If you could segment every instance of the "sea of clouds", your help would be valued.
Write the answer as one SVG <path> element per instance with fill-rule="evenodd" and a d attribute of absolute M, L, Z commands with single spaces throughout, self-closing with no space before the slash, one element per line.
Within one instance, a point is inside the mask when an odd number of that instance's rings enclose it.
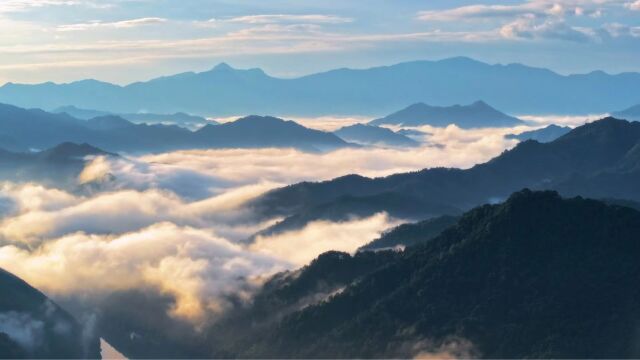
<path fill-rule="evenodd" d="M 467 168 L 487 160 L 516 145 L 516 140 L 506 140 L 503 135 L 532 129 L 526 126 L 510 129 L 461 129 L 453 125 L 445 128 L 421 127 L 423 146 L 403 149 L 378 147 L 344 149 L 326 153 L 306 153 L 291 149 L 242 149 L 181 151 L 140 156 L 98 157 L 91 160 L 77 179 L 78 184 L 102 182 L 100 189 L 91 192 L 58 189 L 35 183 L 2 183 L 0 189 L 0 265 L 55 298 L 82 295 L 101 296 L 130 289 L 149 288 L 175 299 L 169 315 L 196 323 L 226 311 L 229 297 L 250 300 L 252 294 L 266 278 L 277 272 L 301 267 L 323 252 L 333 250 L 351 252 L 380 236 L 382 232 L 402 222 L 383 213 L 342 222 L 314 221 L 299 229 L 270 236 L 258 236 L 251 242 L 246 241 L 251 235 L 276 223 L 280 218 L 258 219 L 245 204 L 250 200 L 274 188 L 302 181 L 319 181 L 353 173 L 374 177 L 433 167 L 452 167 Z M 319 129 L 336 128 L 336 119 L 314 122 Z"/>

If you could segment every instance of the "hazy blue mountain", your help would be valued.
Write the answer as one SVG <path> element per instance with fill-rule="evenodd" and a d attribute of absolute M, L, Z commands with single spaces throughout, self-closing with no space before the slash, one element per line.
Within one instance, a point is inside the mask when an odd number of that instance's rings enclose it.
<path fill-rule="evenodd" d="M 75 188 L 77 184 L 77 178 L 86 165 L 88 157 L 101 155 L 110 156 L 118 156 L 94 147 L 88 144 L 62 143 L 52 148 L 37 152 L 13 152 L 0 149 L 0 178 L 5 181 L 36 181 L 50 186 L 66 188 Z"/>
<path fill-rule="evenodd" d="M 354 124 L 354 125 L 343 127 L 335 131 L 334 134 L 349 142 L 365 145 L 375 145 L 397 147 L 408 147 L 419 146 L 418 142 L 404 135 L 395 132 L 389 129 L 372 125 L 358 124 Z"/>
<path fill-rule="evenodd" d="M 0 102 L 9 103 L 24 107 L 51 109 L 69 105 L 115 113 L 137 113 L 143 111 L 165 114 L 181 112 L 206 116 L 227 116 L 250 113 L 266 113 L 276 115 L 318 115 L 361 114 L 381 116 L 414 103 L 422 102 L 440 106 L 471 103 L 478 99 L 482 99 L 504 111 L 517 114 L 573 114 L 606 113 L 611 109 L 628 107 L 638 103 L 637 90 L 640 85 L 640 74 L 630 73 L 611 75 L 600 72 L 564 76 L 551 71 L 517 64 L 491 65 L 467 58 L 460 57 L 436 61 L 417 61 L 360 70 L 354 69 L 339 69 L 292 79 L 273 78 L 259 69 L 237 70 L 223 63 L 208 71 L 197 73 L 189 72 L 121 86 L 93 80 L 86 80 L 65 84 L 46 83 L 33 85 L 7 83 L 0 88 Z"/>
<path fill-rule="evenodd" d="M 640 121 L 640 104 L 633 106 L 621 111 L 619 111 L 612 113 L 612 116 L 623 119 L 635 121 Z"/>
<path fill-rule="evenodd" d="M 571 131 L 571 127 L 565 127 L 552 124 L 548 126 L 540 129 L 528 131 L 523 132 L 519 134 L 509 134 L 504 137 L 510 139 L 515 139 L 521 141 L 531 140 L 535 140 L 542 143 L 550 142 L 562 136 Z"/>
<path fill-rule="evenodd" d="M 207 125 L 195 132 L 194 137 L 195 141 L 209 147 L 217 147 L 221 148 L 230 147 L 254 148 L 267 147 L 291 147 L 309 151 L 327 151 L 349 146 L 349 144 L 333 134 L 304 127 L 292 121 L 288 121 L 273 117 L 251 115 L 234 121 L 218 125 Z"/>
<path fill-rule="evenodd" d="M 370 124 L 375 125 L 392 124 L 406 126 L 414 126 L 429 125 L 437 127 L 446 127 L 447 125 L 454 124 L 460 127 L 465 128 L 500 127 L 511 127 L 524 124 L 524 122 L 514 117 L 505 114 L 493 108 L 482 101 L 477 101 L 469 105 L 463 106 L 457 105 L 445 107 L 436 106 L 432 106 L 422 103 L 417 103 L 399 111 L 393 113 L 385 117 L 371 121 Z"/>
<path fill-rule="evenodd" d="M 212 328 L 210 337 L 214 356 L 259 358 L 411 358 L 418 356 L 465 358 L 636 358 L 639 354 L 635 332 L 640 311 L 640 293 L 636 286 L 640 273 L 640 211 L 581 198 L 562 199 L 556 192 L 533 192 L 525 190 L 511 195 L 503 204 L 481 206 L 466 213 L 456 224 L 430 240 L 408 248 L 403 252 L 365 252 L 354 257 L 341 253 L 327 253 L 293 276 L 281 275 L 265 287 L 256 306 Z M 285 304 L 297 304 L 301 298 L 316 299 L 278 316 L 278 308 L 292 309 Z M 325 277 L 331 293 L 313 290 Z M 354 277 L 335 275 L 353 269 L 359 268 Z M 241 314 L 250 314 L 249 322 Z"/>
<path fill-rule="evenodd" d="M 84 120 L 74 118 L 65 113 L 55 114 L 36 109 L 27 110 L 10 105 L 0 105 L 0 148 L 4 147 L 8 150 L 20 151 L 49 148 L 64 142 L 88 143 L 111 152 L 153 152 L 183 149 L 214 148 L 249 148 L 264 147 L 295 148 L 306 151 L 323 151 L 352 146 L 333 134 L 306 128 L 294 122 L 271 117 L 250 116 L 220 125 L 206 125 L 195 132 L 175 125 L 151 124 L 135 124 L 116 115 L 107 115 Z"/>
<path fill-rule="evenodd" d="M 100 358 L 99 338 L 87 328 L 83 328 L 75 319 L 43 294 L 20 279 L 0 268 L 0 335 L 0 358 Z"/>
<path fill-rule="evenodd" d="M 429 133 L 422 131 L 414 129 L 401 129 L 396 132 L 396 133 L 407 136 L 408 137 L 417 137 L 419 138 L 424 136 L 429 135 Z"/>
<path fill-rule="evenodd" d="M 73 117 L 80 119 L 87 120 L 98 117 L 102 117 L 112 115 L 118 116 L 133 123 L 140 124 L 138 123 L 155 124 L 161 123 L 168 124 L 172 124 L 192 128 L 209 124 L 217 124 L 217 122 L 212 120 L 208 120 L 202 117 L 179 112 L 180 113 L 168 114 L 140 113 L 119 114 L 102 111 L 78 108 L 74 106 L 62 106 L 51 111 L 54 113 L 65 113 Z"/>
<path fill-rule="evenodd" d="M 613 198 L 640 201 L 640 189 L 637 185 L 640 178 L 640 123 L 606 118 L 576 128 L 560 138 L 548 143 L 541 143 L 531 140 L 521 142 L 514 148 L 485 163 L 466 169 L 436 168 L 372 179 L 355 175 L 344 176 L 333 180 L 315 183 L 305 182 L 270 191 L 248 204 L 259 214 L 291 216 L 306 213 L 319 206 L 330 208 L 332 203 L 347 195 L 366 203 L 368 198 L 394 192 L 399 197 L 410 197 L 415 203 L 443 204 L 464 210 L 483 203 L 503 200 L 512 192 L 525 187 L 540 189 L 557 189 L 568 195 L 582 195 L 599 198 Z M 341 213 L 349 213 L 344 208 Z"/>

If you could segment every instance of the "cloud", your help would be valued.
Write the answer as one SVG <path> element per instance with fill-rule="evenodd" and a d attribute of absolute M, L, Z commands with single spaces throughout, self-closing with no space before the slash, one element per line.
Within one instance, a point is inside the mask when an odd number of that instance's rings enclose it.
<path fill-rule="evenodd" d="M 0 333 L 4 333 L 8 335 L 10 339 L 29 352 L 32 352 L 42 345 L 44 330 L 44 322 L 33 318 L 30 314 L 21 312 L 10 311 L 0 313 Z"/>
<path fill-rule="evenodd" d="M 549 20 L 539 23 L 531 19 L 520 19 L 500 27 L 500 34 L 507 39 L 544 39 L 563 40 L 579 42 L 586 42 L 594 39 L 595 34 L 587 29 L 583 29 L 569 26 L 566 22 L 557 20 Z"/>
<path fill-rule="evenodd" d="M 640 11 L 640 0 L 635 0 L 637 1 L 630 2 L 625 4 L 625 7 L 628 9 L 636 11 Z"/>
<path fill-rule="evenodd" d="M 379 213 L 367 218 L 340 222 L 318 221 L 311 222 L 300 230 L 286 232 L 271 236 L 258 236 L 255 241 L 250 247 L 251 250 L 277 257 L 284 258 L 298 266 L 302 266 L 308 263 L 320 254 L 330 250 L 334 250 L 353 253 L 360 247 L 379 237 L 383 231 L 400 224 L 399 220 L 392 220 L 384 213 Z"/>
<path fill-rule="evenodd" d="M 264 14 L 262 15 L 250 15 L 221 19 L 212 19 L 213 22 L 220 21 L 231 23 L 258 24 L 287 23 L 295 22 L 300 23 L 321 23 L 336 24 L 352 22 L 354 19 L 345 17 L 333 15 L 311 14 L 304 14 L 300 15 L 290 14 Z"/>
<path fill-rule="evenodd" d="M 84 31 L 94 29 L 104 29 L 102 28 L 120 29 L 133 28 L 143 26 L 159 24 L 167 22 L 167 19 L 155 17 L 148 17 L 144 18 L 140 18 L 120 21 L 112 22 L 92 21 L 92 22 L 62 25 L 58 26 L 56 30 L 61 32 L 76 31 Z"/>
<path fill-rule="evenodd" d="M 112 182 L 106 183 L 107 191 L 80 195 L 38 185 L 5 183 L 0 186 L 3 214 L 0 225 L 0 265 L 55 297 L 91 295 L 101 298 L 115 292 L 133 289 L 152 290 L 175 298 L 175 304 L 170 310 L 172 316 L 198 323 L 217 316 L 228 308 L 231 299 L 248 300 L 264 277 L 285 269 L 295 269 L 327 250 L 353 251 L 399 222 L 382 214 L 335 223 L 324 221 L 311 222 L 301 229 L 271 236 L 258 236 L 253 244 L 243 240 L 282 219 L 257 220 L 251 210 L 243 206 L 247 201 L 276 186 L 307 180 L 323 180 L 351 173 L 378 176 L 436 166 L 468 166 L 487 160 L 516 143 L 502 137 L 515 129 L 483 129 L 467 130 L 450 126 L 445 128 L 420 127 L 431 134 L 424 137 L 425 145 L 415 149 L 396 149 L 374 148 L 346 149 L 324 154 L 310 154 L 291 149 L 234 149 L 182 151 L 118 159 L 96 158 L 85 169 L 80 180 L 91 181 L 113 175 Z M 185 192 L 179 189 L 193 188 Z"/>
<path fill-rule="evenodd" d="M 507 5 L 471 5 L 448 9 L 425 11 L 419 12 L 417 16 L 420 20 L 431 22 L 445 22 L 454 23 L 462 21 L 480 21 L 498 26 L 498 32 L 504 39 L 537 39 L 560 40 L 577 42 L 598 41 L 605 40 L 610 37 L 605 26 L 593 26 L 589 27 L 572 25 L 569 19 L 588 16 L 594 18 L 602 17 L 605 8 L 620 8 L 623 2 L 616 0 L 569 0 L 560 2 L 549 0 L 530 0 L 522 3 Z"/>
<path fill-rule="evenodd" d="M 563 1 L 547 0 L 530 0 L 525 2 L 509 5 L 470 5 L 454 8 L 439 10 L 420 11 L 417 16 L 420 20 L 427 21 L 448 22 L 452 21 L 471 20 L 492 20 L 522 18 L 541 18 L 571 16 L 588 16 L 597 17 L 602 14 L 602 7 L 610 5 L 617 5 L 620 1 L 602 0 L 567 0 Z"/>
<path fill-rule="evenodd" d="M 196 321 L 201 319 L 209 311 L 217 313 L 225 309 L 225 296 L 242 296 L 250 291 L 253 283 L 247 280 L 258 280 L 260 276 L 269 274 L 285 269 L 286 263 L 275 258 L 248 251 L 237 245 L 203 230 L 166 223 L 159 223 L 137 231 L 115 236 L 111 235 L 94 235 L 80 232 L 49 241 L 34 251 L 8 246 L 0 247 L 0 266 L 16 274 L 40 289 L 53 294 L 103 294 L 119 290 L 149 287 L 157 288 L 161 292 L 175 296 L 177 302 L 172 310 L 172 315 Z"/>

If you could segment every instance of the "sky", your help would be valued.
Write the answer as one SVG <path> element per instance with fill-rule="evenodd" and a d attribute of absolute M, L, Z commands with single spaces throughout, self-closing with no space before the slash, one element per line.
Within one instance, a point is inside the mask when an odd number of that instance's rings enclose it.
<path fill-rule="evenodd" d="M 518 63 L 548 68 L 564 74 L 603 70 L 610 73 L 640 70 L 640 0 L 557 0 L 499 1 L 433 0 L 429 1 L 339 0 L 179 0 L 1 0 L 0 5 L 0 84 L 7 82 L 35 83 L 48 81 L 65 82 L 89 78 L 123 84 L 186 71 L 206 71 L 222 61 L 239 68 L 260 67 L 273 76 L 292 77 L 342 67 L 363 68 L 414 60 L 466 56 L 491 63 Z"/>

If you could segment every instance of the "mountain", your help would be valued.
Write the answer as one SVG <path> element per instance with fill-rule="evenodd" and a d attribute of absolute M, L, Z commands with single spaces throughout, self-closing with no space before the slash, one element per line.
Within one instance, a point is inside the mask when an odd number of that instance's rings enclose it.
<path fill-rule="evenodd" d="M 633 106 L 621 111 L 614 112 L 613 111 L 612 116 L 623 119 L 635 121 L 640 121 L 640 104 L 637 105 Z"/>
<path fill-rule="evenodd" d="M 389 129 L 372 125 L 358 124 L 354 124 L 354 125 L 343 127 L 335 131 L 333 133 L 346 141 L 364 145 L 373 145 L 397 147 L 408 147 L 419 146 L 418 142 L 404 135 L 395 132 Z"/>
<path fill-rule="evenodd" d="M 571 131 L 571 127 L 565 127 L 552 124 L 548 126 L 540 129 L 528 131 L 523 132 L 519 134 L 509 134 L 504 137 L 508 139 L 513 139 L 521 141 L 531 140 L 535 140 L 542 143 L 550 142 L 562 136 Z"/>
<path fill-rule="evenodd" d="M 500 127 L 511 127 L 525 124 L 520 120 L 505 114 L 493 108 L 482 101 L 477 101 L 469 105 L 464 106 L 456 105 L 447 107 L 433 106 L 422 103 L 417 103 L 379 119 L 371 121 L 370 124 L 375 125 L 389 124 L 407 126 L 417 126 L 428 125 L 438 127 L 446 127 L 447 125 L 454 124 L 460 127 L 465 128 Z"/>
<path fill-rule="evenodd" d="M 406 220 L 421 220 L 443 214 L 454 215 L 462 213 L 460 209 L 449 205 L 430 201 L 426 199 L 420 199 L 395 192 L 390 192 L 361 197 L 348 195 L 344 195 L 334 200 L 329 202 L 307 207 L 300 211 L 253 235 L 249 240 L 253 239 L 259 235 L 268 236 L 302 228 L 311 222 L 321 219 L 333 222 L 342 222 L 351 220 L 355 217 L 360 218 L 368 217 L 377 213 L 386 212 L 390 217 Z"/>
<path fill-rule="evenodd" d="M 13 152 L 0 149 L 0 179 L 12 181 L 36 181 L 52 186 L 71 189 L 76 187 L 78 177 L 86 165 L 88 158 L 98 156 L 118 156 L 87 144 L 78 144 L 67 142 L 43 151 L 35 152 Z"/>
<path fill-rule="evenodd" d="M 4 270 L 0 269 L 0 325 L 0 358 L 100 358 L 100 350 L 99 339 L 87 329 L 80 325 L 74 318 L 39 291 L 30 286 L 25 282 Z"/>
<path fill-rule="evenodd" d="M 230 147 L 254 148 L 265 147 L 291 147 L 309 151 L 328 151 L 349 146 L 346 142 L 333 134 L 304 127 L 292 121 L 286 121 L 275 117 L 251 115 L 237 120 L 219 125 L 207 125 L 194 133 L 194 140 L 207 146 L 223 148 Z"/>
<path fill-rule="evenodd" d="M 445 215 L 414 223 L 402 224 L 386 232 L 379 238 L 360 248 L 358 251 L 392 249 L 399 248 L 403 249 L 409 246 L 412 246 L 429 241 L 438 236 L 446 229 L 454 225 L 459 221 L 459 217 L 447 215 Z"/>
<path fill-rule="evenodd" d="M 116 115 L 106 115 L 85 120 L 76 119 L 65 113 L 55 114 L 36 109 L 27 110 L 10 105 L 0 105 L 0 148 L 15 151 L 49 148 L 64 142 L 87 143 L 112 152 L 156 152 L 186 149 L 219 148 L 291 147 L 306 151 L 322 151 L 351 146 L 333 134 L 306 128 L 294 122 L 268 117 L 250 116 L 220 125 L 206 125 L 195 132 L 175 125 L 151 124 L 135 124 Z"/>
<path fill-rule="evenodd" d="M 156 124 L 160 123 L 177 125 L 185 127 L 192 128 L 209 124 L 219 124 L 215 121 L 205 119 L 205 118 L 180 112 L 172 114 L 135 113 L 123 114 L 111 113 L 106 111 L 102 111 L 78 108 L 74 106 L 62 106 L 51 111 L 54 113 L 65 113 L 78 119 L 87 120 L 98 117 L 102 117 L 111 115 L 118 116 L 124 119 L 137 124 L 143 123 L 150 124 Z"/>
<path fill-rule="evenodd" d="M 219 324 L 210 331 L 213 356 L 264 358 L 472 358 L 637 358 L 639 353 L 636 333 L 640 299 L 637 282 L 640 277 L 640 211 L 581 198 L 562 199 L 556 192 L 533 192 L 525 189 L 512 195 L 502 204 L 481 206 L 466 213 L 457 223 L 434 238 L 400 252 L 365 252 L 366 256 L 337 253 L 325 254 L 293 276 L 282 275 L 266 285 L 255 307 L 229 318 L 230 325 Z M 353 277 L 335 278 L 335 272 L 355 268 L 356 264 L 363 264 Z M 315 291 L 314 284 L 323 283 L 325 273 L 329 292 Z M 243 322 L 241 314 L 251 314 L 254 322 Z M 305 306 L 289 307 L 285 304 L 299 304 L 302 298 L 308 299 Z M 242 333 L 234 329 L 240 324 L 249 324 Z M 279 305 L 290 311 L 278 313 Z"/>
<path fill-rule="evenodd" d="M 549 70 L 516 64 L 488 64 L 464 57 L 458 57 L 435 61 L 416 61 L 364 69 L 339 69 L 291 79 L 275 78 L 258 69 L 238 70 L 224 64 L 200 73 L 189 72 L 121 86 L 94 80 L 85 80 L 64 84 L 45 83 L 32 85 L 8 83 L 0 88 L 0 101 L 24 107 L 51 109 L 69 105 L 114 113 L 137 113 L 143 111 L 164 114 L 180 112 L 205 116 L 232 116 L 237 114 L 260 113 L 284 116 L 351 115 L 381 116 L 414 103 L 422 102 L 434 105 L 467 104 L 481 98 L 505 112 L 520 114 L 582 114 L 605 113 L 614 108 L 625 108 L 638 103 L 637 89 L 640 85 L 640 73 L 626 73 L 611 75 L 601 72 L 564 76 Z"/>
<path fill-rule="evenodd" d="M 366 203 L 369 198 L 385 194 L 395 194 L 397 198 L 412 198 L 412 202 L 405 206 L 407 213 L 414 203 L 445 204 L 450 207 L 466 210 L 483 203 L 500 201 L 513 192 L 526 187 L 537 189 L 557 189 L 564 195 L 580 195 L 598 198 L 613 198 L 640 201 L 640 190 L 637 186 L 640 174 L 640 123 L 606 118 L 576 128 L 565 135 L 549 143 L 541 143 L 531 140 L 525 141 L 487 162 L 468 169 L 436 168 L 378 178 L 373 178 L 351 175 L 317 183 L 305 182 L 273 190 L 252 201 L 249 205 L 257 214 L 289 216 L 306 213 L 319 206 L 330 208 L 332 203 L 339 203 L 342 196 L 351 196 L 354 201 Z M 379 204 L 379 210 L 384 210 L 385 204 Z M 341 208 L 341 213 L 348 213 L 348 209 Z M 432 212 L 431 216 L 440 215 Z"/>

